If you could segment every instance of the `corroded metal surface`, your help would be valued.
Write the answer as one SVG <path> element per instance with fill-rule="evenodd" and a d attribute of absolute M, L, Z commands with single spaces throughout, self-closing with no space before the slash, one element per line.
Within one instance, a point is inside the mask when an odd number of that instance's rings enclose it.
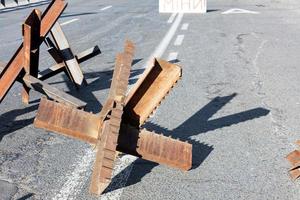
<path fill-rule="evenodd" d="M 97 142 L 98 128 L 98 120 L 97 116 L 87 112 L 78 109 L 74 109 L 74 107 L 62 104 L 42 98 L 39 107 L 36 117 L 34 121 L 34 126 L 40 128 L 44 128 L 59 133 L 76 138 L 78 138 L 84 141 L 94 144 Z"/>
<path fill-rule="evenodd" d="M 134 46 L 132 42 L 126 41 L 124 53 L 118 54 L 116 58 L 115 70 L 114 71 L 110 90 L 108 99 L 100 113 L 100 128 L 98 138 L 99 140 L 97 144 L 97 153 L 96 160 L 94 166 L 90 188 L 90 192 L 94 194 L 100 195 L 104 191 L 111 181 L 112 173 L 116 156 L 116 148 L 119 135 L 123 111 L 123 108 L 130 74 L 131 64 L 133 60 Z"/>
<path fill-rule="evenodd" d="M 170 63 L 163 60 L 157 60 L 155 59 L 153 64 L 148 72 L 139 79 L 141 80 L 134 87 L 131 92 L 127 97 L 126 101 L 125 113 L 123 117 L 126 122 L 130 124 L 138 127 L 142 126 L 152 113 L 159 105 L 160 103 L 166 96 L 172 87 L 174 86 L 181 76 L 181 69 L 179 66 Z"/>
<path fill-rule="evenodd" d="M 289 173 L 292 179 L 295 180 L 299 178 L 300 176 L 300 151 L 298 150 L 296 150 L 287 155 L 286 159 L 289 161 L 292 166 L 289 171 Z M 300 141 L 299 139 L 296 143 L 300 146 Z"/>
<path fill-rule="evenodd" d="M 4 66 L 0 66 L 0 102 L 3 100 L 8 91 L 16 80 L 22 83 L 23 87 L 22 94 L 22 103 L 29 104 L 29 93 L 30 89 L 34 89 L 37 91 L 47 95 L 51 99 L 79 108 L 85 107 L 86 103 L 68 94 L 58 90 L 52 86 L 41 81 L 53 76 L 62 71 L 67 72 L 67 74 L 76 86 L 86 83 L 81 70 L 79 66 L 79 62 L 82 62 L 92 57 L 101 53 L 99 48 L 95 47 L 78 55 L 79 56 L 74 55 L 66 38 L 57 20 L 67 6 L 64 0 L 53 0 L 42 15 L 40 10 L 34 9 L 24 22 L 22 31 L 23 35 L 23 42 L 12 58 L 9 63 Z M 49 48 L 48 51 L 58 64 L 39 74 L 38 66 L 39 64 L 39 48 L 42 42 L 45 42 Z M 51 30 L 55 43 L 46 37 Z"/>
<path fill-rule="evenodd" d="M 125 51 L 116 56 L 116 63 L 108 98 L 101 111 L 98 115 L 87 113 L 59 103 L 55 103 L 48 100 L 42 100 L 35 122 L 36 127 L 38 127 L 53 131 L 79 139 L 96 145 L 97 151 L 90 188 L 90 192 L 98 195 L 102 193 L 110 183 L 117 150 L 126 153 L 148 160 L 184 170 L 189 170 L 192 165 L 192 145 L 188 143 L 177 140 L 142 129 L 140 127 L 162 100 L 180 77 L 181 73 L 181 69 L 177 66 L 162 60 L 155 60 L 155 64 L 148 70 L 141 77 L 130 96 L 126 96 L 131 65 L 133 58 L 134 46 L 131 42 L 127 41 L 125 45 Z M 140 118 L 132 117 L 134 111 L 136 115 L 142 116 Z M 79 120 L 81 122 L 76 125 Z"/>
<path fill-rule="evenodd" d="M 153 132 L 143 129 L 141 130 L 126 124 L 122 124 L 117 150 L 126 153 L 139 157 L 143 159 L 166 165 L 172 167 L 184 170 L 189 170 L 192 165 L 192 145 L 188 143 L 184 142 Z"/>
<path fill-rule="evenodd" d="M 23 25 L 23 51 L 24 55 L 23 60 L 23 66 L 26 74 L 31 76 L 36 77 L 38 76 L 39 54 L 39 47 L 40 45 L 39 40 L 40 36 L 41 16 L 41 11 L 40 11 L 36 9 L 32 11 L 32 12 L 29 16 L 25 21 Z M 29 104 L 29 95 L 30 87 L 23 83 L 22 98 L 22 102 L 26 104 Z"/>
<path fill-rule="evenodd" d="M 80 86 L 82 85 L 84 81 L 84 77 L 81 69 L 78 62 L 71 49 L 68 41 L 65 36 L 59 23 L 55 23 L 55 24 L 51 30 L 51 33 L 54 40 L 59 51 L 67 71 L 69 76 L 73 82 L 76 86 Z"/>
<path fill-rule="evenodd" d="M 23 67 L 24 52 L 23 43 L 22 43 L 14 55 L 6 66 L 2 71 L 0 75 L 0 102 L 1 102 L 7 93 L 8 91 L 16 80 L 18 76 L 24 68 Z M 43 39 L 48 33 L 68 4 L 63 0 L 55 0 L 50 3 L 50 4 L 44 13 L 43 13 L 41 21 L 40 38 L 42 38 L 37 41 L 40 45 L 42 43 Z"/>

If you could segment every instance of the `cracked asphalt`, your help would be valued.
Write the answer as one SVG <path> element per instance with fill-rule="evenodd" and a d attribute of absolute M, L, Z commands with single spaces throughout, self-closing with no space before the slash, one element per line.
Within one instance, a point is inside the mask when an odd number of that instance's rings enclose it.
<path fill-rule="evenodd" d="M 0 199 L 153 199 L 270 199 L 295 200 L 300 199 L 300 186 L 299 181 L 292 182 L 288 174 L 289 164 L 285 159 L 286 155 L 298 147 L 293 143 L 300 138 L 300 67 L 300 2 L 295 0 L 210 0 L 207 14 L 184 14 L 175 33 L 161 58 L 167 59 L 170 54 L 177 55 L 175 62 L 181 66 L 184 75 L 150 120 L 145 124 L 145 128 L 193 143 L 193 166 L 190 171 L 184 172 L 164 166 L 122 155 L 118 158 L 113 182 L 102 197 L 89 196 L 88 189 L 95 151 L 90 145 L 46 131 L 34 128 L 32 124 L 38 105 L 40 94 L 32 92 L 30 105 L 22 105 L 20 97 L 21 85 L 16 82 L 0 106 Z M 75 19 L 79 19 L 62 27 L 73 49 L 77 53 L 98 44 L 102 54 L 82 64 L 82 68 L 89 85 L 82 90 L 76 91 L 65 75 L 61 74 L 46 81 L 52 85 L 82 99 L 88 103 L 87 111 L 98 113 L 108 93 L 116 53 L 122 50 L 125 39 L 132 39 L 136 45 L 136 63 L 133 67 L 130 82 L 131 87 L 142 72 L 149 57 L 156 49 L 174 22 L 168 23 L 171 14 L 159 14 L 157 0 L 141 1 L 134 0 L 94 1 L 72 0 L 59 21 L 63 23 Z M 21 33 L 21 24 L 32 8 L 0 13 L 0 60 L 7 62 L 22 40 Z M 45 69 L 54 63 L 42 46 L 40 68 Z M 247 9 L 258 13 L 221 14 L 233 8 Z M 185 36 L 179 45 L 176 40 L 179 35 Z M 183 24 L 188 24 L 188 28 L 182 28 Z M 39 9 L 44 9 L 46 5 L 41 5 Z"/>

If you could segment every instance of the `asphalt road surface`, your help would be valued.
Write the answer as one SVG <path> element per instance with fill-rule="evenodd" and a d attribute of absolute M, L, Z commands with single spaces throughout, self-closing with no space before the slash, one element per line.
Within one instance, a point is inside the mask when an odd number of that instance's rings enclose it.
<path fill-rule="evenodd" d="M 50 79 L 47 82 L 82 99 L 88 103 L 87 111 L 98 113 L 108 94 L 116 52 L 122 51 L 125 39 L 130 39 L 134 41 L 137 50 L 130 80 L 131 85 L 135 82 L 152 56 L 160 57 L 182 65 L 183 77 L 165 100 L 145 127 L 193 144 L 193 167 L 188 173 L 125 155 L 119 157 L 115 168 L 113 182 L 100 198 L 89 195 L 88 190 L 95 153 L 90 145 L 46 131 L 34 128 L 32 124 L 41 95 L 33 91 L 30 105 L 22 105 L 20 97 L 21 85 L 16 82 L 0 106 L 0 199 L 88 199 L 206 199 L 239 199 L 256 200 L 267 199 L 294 200 L 300 199 L 300 183 L 291 181 L 288 172 L 289 165 L 285 159 L 287 154 L 298 147 L 293 143 L 300 138 L 300 55 L 300 2 L 296 0 L 209 0 L 207 14 L 158 14 L 158 0 L 139 1 L 135 0 L 94 1 L 72 0 L 64 13 L 59 20 L 74 52 L 78 53 L 97 44 L 103 53 L 81 65 L 89 85 L 77 92 L 65 75 L 61 74 Z M 24 8 L 7 12 L 0 11 L 0 60 L 8 61 L 22 40 L 21 33 L 21 23 L 33 8 Z M 40 69 L 49 67 L 54 63 L 43 47 L 41 51 Z M 43 10 L 46 4 L 38 7 Z M 246 9 L 241 11 L 232 8 Z"/>

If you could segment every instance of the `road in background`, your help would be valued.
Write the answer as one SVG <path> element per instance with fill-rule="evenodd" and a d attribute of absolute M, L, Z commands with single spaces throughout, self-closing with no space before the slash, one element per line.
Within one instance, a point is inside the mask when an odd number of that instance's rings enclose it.
<path fill-rule="evenodd" d="M 115 0 L 95 1 L 72 0 L 60 20 L 71 45 L 75 52 L 79 52 L 97 44 L 102 51 L 101 55 L 86 62 L 81 65 L 89 84 L 84 90 L 76 91 L 64 75 L 59 75 L 48 80 L 49 83 L 74 95 L 81 98 L 88 103 L 88 111 L 99 112 L 108 92 L 116 53 L 122 51 L 125 39 L 132 39 L 138 47 L 130 81 L 131 85 L 137 80 L 150 56 L 155 54 L 179 64 L 183 69 L 183 77 L 162 104 L 153 117 L 145 126 L 149 129 L 193 143 L 193 168 L 188 173 L 127 156 L 122 156 L 118 161 L 113 182 L 101 199 L 275 199 L 299 200 L 300 192 L 299 183 L 290 181 L 287 171 L 289 166 L 284 157 L 296 147 L 293 142 L 300 138 L 299 112 L 300 108 L 300 76 L 298 51 L 300 53 L 300 3 L 296 1 L 273 1 L 269 0 L 257 1 L 232 1 L 213 0 L 208 2 L 208 13 L 203 15 L 191 14 L 158 14 L 158 1 Z M 49 132 L 34 128 L 32 124 L 38 104 L 39 94 L 33 93 L 32 104 L 25 106 L 21 103 L 20 91 L 21 87 L 17 82 L 0 106 L 0 198 L 57 199 L 99 199 L 88 194 L 88 189 L 94 156 L 93 148 L 87 144 Z M 21 41 L 21 24 L 32 8 L 0 14 L 0 60 L 8 61 Z M 46 68 L 54 63 L 42 47 L 40 68 Z"/>

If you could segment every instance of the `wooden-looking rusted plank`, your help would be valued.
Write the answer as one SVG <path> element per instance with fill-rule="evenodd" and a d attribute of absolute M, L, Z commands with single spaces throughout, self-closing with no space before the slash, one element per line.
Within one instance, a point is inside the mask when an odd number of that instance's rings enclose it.
<path fill-rule="evenodd" d="M 37 77 L 38 73 L 39 57 L 39 49 L 40 31 L 41 17 L 41 13 L 39 10 L 35 9 L 31 14 L 25 21 L 23 25 L 23 42 L 24 48 L 23 46 L 24 51 L 23 66 L 26 73 L 27 74 L 32 76 Z M 22 97 L 22 99 L 23 103 L 28 104 L 29 102 L 29 94 L 30 88 L 23 84 Z"/>
<path fill-rule="evenodd" d="M 118 151 L 136 156 L 146 160 L 152 161 L 154 162 L 183 170 L 189 170 L 192 165 L 192 145 L 186 142 L 184 142 L 152 132 L 145 130 L 147 129 L 139 130 L 139 129 L 126 124 L 122 124 L 119 137 L 117 149 Z"/>
<path fill-rule="evenodd" d="M 25 75 L 23 78 L 24 83 L 30 88 L 35 90 L 41 93 L 45 94 L 52 99 L 54 99 L 54 100 L 73 107 L 78 108 L 84 108 L 86 105 L 86 103 L 52 86 L 34 77 L 29 75 Z"/>
<path fill-rule="evenodd" d="M 114 70 L 111 84 L 108 98 L 104 104 L 100 113 L 99 116 L 100 119 L 104 119 L 110 110 L 112 109 L 113 101 L 119 101 L 125 100 L 126 91 L 127 91 L 128 82 L 130 74 L 131 65 L 135 48 L 133 43 L 129 41 L 126 41 L 124 49 L 124 53 L 121 53 L 117 54 L 115 62 L 115 66 Z"/>
<path fill-rule="evenodd" d="M 69 75 L 74 83 L 75 84 L 79 86 L 81 86 L 84 81 L 84 77 L 78 62 L 73 53 L 68 42 L 64 33 L 63 32 L 59 23 L 56 23 L 53 28 L 52 27 L 51 33 L 56 44 L 64 61 L 66 69 L 67 70 Z"/>
<path fill-rule="evenodd" d="M 300 151 L 298 150 L 296 150 L 287 155 L 286 159 L 289 161 L 292 166 L 289 172 L 290 175 L 293 180 L 295 180 L 299 178 L 300 176 Z"/>
<path fill-rule="evenodd" d="M 1 103 L 8 91 L 16 80 L 23 68 L 23 50 L 23 43 L 22 43 L 13 56 L 7 65 L 3 70 L 0 75 L 0 101 Z M 44 38 L 48 33 L 68 4 L 63 0 L 55 0 L 50 3 L 50 4 L 46 10 L 43 14 L 41 22 L 41 29 L 40 36 L 41 38 L 39 42 L 40 45 Z"/>
<path fill-rule="evenodd" d="M 102 126 L 101 136 L 101 140 L 98 140 L 97 145 L 97 149 L 96 158 L 93 169 L 91 181 L 89 191 L 93 194 L 100 195 L 106 188 L 110 183 L 109 174 L 110 171 L 103 169 L 103 167 L 104 163 L 108 163 L 109 167 L 108 169 L 111 169 L 113 168 L 115 157 L 116 152 L 114 151 L 109 152 L 105 152 L 105 143 L 107 142 L 110 129 L 109 125 L 109 121 L 105 121 Z"/>
<path fill-rule="evenodd" d="M 141 126 L 147 120 L 154 110 L 158 107 L 160 103 L 165 97 L 181 76 L 181 68 L 177 65 L 168 62 L 163 60 L 156 60 L 153 66 L 142 75 L 141 80 L 143 81 L 138 81 L 138 85 L 133 88 L 134 93 L 130 93 L 126 101 L 126 107 L 123 109 L 125 110 L 123 118 L 125 122 L 137 127 Z"/>
<path fill-rule="evenodd" d="M 111 86 L 108 99 L 105 104 L 99 115 L 99 120 L 104 120 L 103 123 L 107 124 L 108 122 L 109 126 L 106 131 L 104 126 L 100 128 L 98 138 L 101 140 L 98 142 L 97 157 L 96 161 L 94 165 L 93 173 L 91 181 L 90 192 L 94 194 L 99 195 L 103 192 L 110 183 L 115 159 L 117 142 L 118 140 L 122 117 L 125 98 L 126 93 L 130 74 L 131 64 L 133 60 L 134 49 L 134 45 L 131 41 L 126 41 L 124 51 L 123 53 L 117 55 L 116 60 L 115 69 L 113 75 Z M 110 113 L 108 116 L 108 111 Z"/>
<path fill-rule="evenodd" d="M 34 9 L 27 19 L 25 21 L 23 25 L 23 34 L 24 56 L 23 65 L 26 72 L 26 73 L 31 75 L 37 77 L 38 71 L 39 54 L 40 38 L 41 15 L 41 11 L 37 9 Z"/>
<path fill-rule="evenodd" d="M 34 126 L 38 128 L 42 128 L 48 130 L 81 140 L 93 144 L 97 143 L 99 120 L 97 116 L 91 113 L 85 112 L 81 110 L 66 105 L 42 98 L 39 107 L 36 117 L 34 121 Z"/>
<path fill-rule="evenodd" d="M 65 67 L 65 64 L 62 59 L 58 58 L 59 54 L 55 49 L 51 47 L 48 51 L 51 55 L 56 61 L 58 63 L 49 68 L 45 70 L 40 72 L 38 78 L 42 80 L 45 80 L 55 75 L 60 73 L 60 72 L 64 71 Z M 101 52 L 98 46 L 95 46 L 95 47 L 88 49 L 80 53 L 75 56 L 79 64 L 95 56 L 100 54 Z"/>

